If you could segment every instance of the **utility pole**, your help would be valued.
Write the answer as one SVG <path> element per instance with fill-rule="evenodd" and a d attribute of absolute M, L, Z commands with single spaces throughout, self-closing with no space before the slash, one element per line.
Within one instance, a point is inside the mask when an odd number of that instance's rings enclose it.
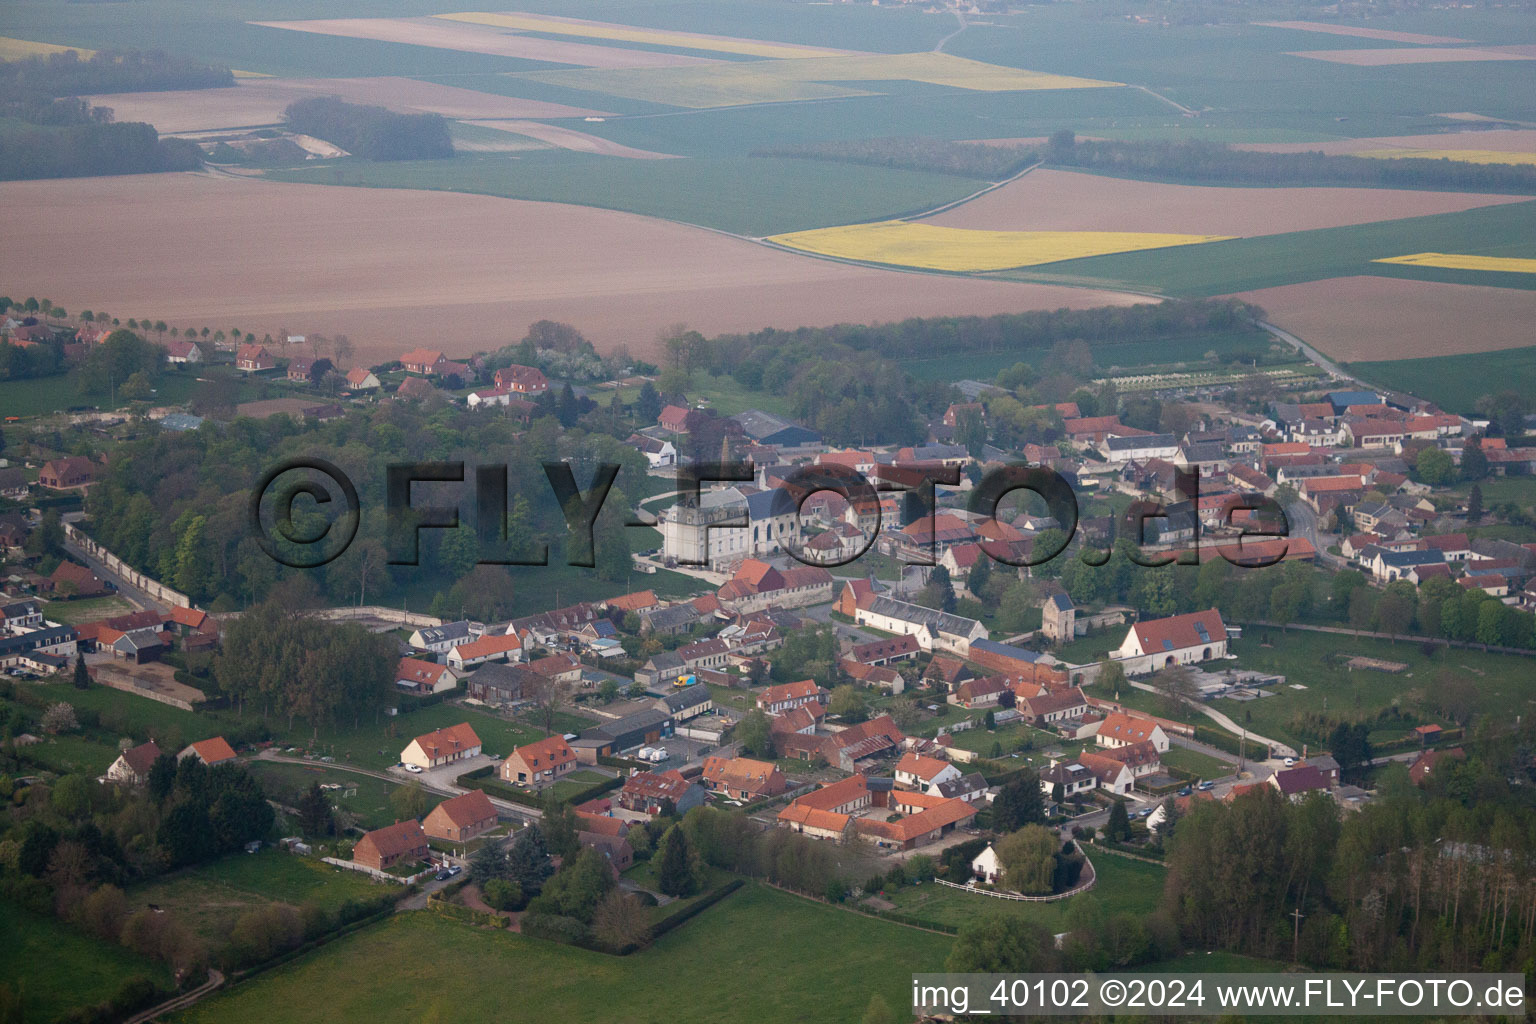
<path fill-rule="evenodd" d="M 1293 910 L 1292 914 L 1294 921 L 1293 944 L 1293 962 L 1298 962 L 1299 940 L 1299 922 L 1304 916 L 1300 910 L 1299 905 Z"/>

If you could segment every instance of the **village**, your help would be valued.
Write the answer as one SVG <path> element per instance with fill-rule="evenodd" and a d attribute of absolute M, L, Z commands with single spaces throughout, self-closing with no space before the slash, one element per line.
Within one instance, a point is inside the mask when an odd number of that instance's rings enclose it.
<path fill-rule="evenodd" d="M 1418 787 L 1466 759 L 1467 721 L 1484 707 L 1432 666 L 1475 658 L 1513 676 L 1524 673 L 1536 603 L 1536 544 L 1519 540 L 1519 509 L 1482 501 L 1481 490 L 1530 476 L 1536 452 L 1488 435 L 1489 421 L 1447 414 L 1411 396 L 1298 383 L 1256 412 L 1171 390 L 1163 403 L 1187 409 L 1182 432 L 1147 430 L 1063 401 L 1031 409 L 1057 438 L 996 448 L 988 422 L 1012 396 L 1000 385 L 964 380 L 921 444 L 839 448 L 796 421 L 755 408 L 726 414 L 640 375 L 607 383 L 656 406 L 624 439 L 649 482 L 628 492 L 655 535 L 601 596 L 492 621 L 361 603 L 314 608 L 315 621 L 375 638 L 392 667 L 381 727 L 253 728 L 213 672 L 250 610 L 212 609 L 102 543 L 81 506 L 110 468 L 110 456 L 17 457 L 0 469 L 6 566 L 0 663 L 17 704 L 51 694 L 39 728 L 22 713 L 11 749 L 43 766 L 70 733 L 108 745 L 100 711 L 81 727 L 71 693 L 158 712 L 113 713 L 123 735 L 98 782 L 140 791 L 184 761 L 248 771 L 265 786 L 279 826 L 242 842 L 245 853 L 307 861 L 396 892 L 401 904 L 548 938 L 630 948 L 735 890 L 720 866 L 696 867 L 705 813 L 737 815 L 762 843 L 807 841 L 816 870 L 774 883 L 904 922 L 943 926 L 1005 906 L 1120 898 L 1162 865 L 1177 822 L 1206 803 L 1231 805 L 1256 792 L 1356 815 L 1378 798 L 1380 772 L 1395 765 Z M 290 392 L 237 405 L 234 420 L 285 416 L 309 430 L 387 402 L 426 403 L 524 427 L 594 400 L 532 365 L 484 366 L 418 348 L 389 365 L 339 372 L 324 358 L 273 355 L 297 345 L 169 343 L 169 360 L 232 359 L 236 371 Z M 988 473 L 1015 461 L 1048 468 L 1072 490 L 1073 523 L 1036 496 L 977 505 Z M 579 884 L 633 899 L 628 930 L 536 895 Z M 714 461 L 750 463 L 750 476 L 705 483 L 693 500 L 679 472 Z M 143 410 L 170 434 L 219 428 L 183 407 Z M 74 430 L 122 430 L 123 414 L 74 413 Z M 1096 573 L 1093 549 L 1143 560 L 1118 576 Z M 1299 656 L 1308 635 L 1337 647 L 1319 662 Z M 873 502 L 831 485 L 855 478 L 872 484 Z M 13 345 L 37 333 L 12 321 Z M 85 329 L 69 345 L 102 343 Z"/>

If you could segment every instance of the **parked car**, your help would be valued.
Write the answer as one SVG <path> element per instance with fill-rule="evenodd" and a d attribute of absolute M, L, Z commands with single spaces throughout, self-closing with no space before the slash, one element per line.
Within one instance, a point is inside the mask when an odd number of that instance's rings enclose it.
<path fill-rule="evenodd" d="M 450 870 L 444 870 L 437 873 L 435 877 L 435 881 L 445 881 L 452 877 Z"/>
<path fill-rule="evenodd" d="M 419 774 L 423 772 L 423 770 L 420 766 L 413 764 L 407 764 L 405 767 L 406 771 L 413 774 Z"/>
<path fill-rule="evenodd" d="M 455 876 L 462 872 L 462 866 L 455 865 L 448 868 L 447 874 L 451 877 Z"/>
<path fill-rule="evenodd" d="M 1200 782 L 1197 788 L 1201 791 L 1208 791 L 1214 788 L 1214 782 L 1208 780 Z"/>
<path fill-rule="evenodd" d="M 1293 767 L 1297 762 L 1295 757 L 1288 757 L 1284 759 L 1284 766 L 1288 768 Z"/>

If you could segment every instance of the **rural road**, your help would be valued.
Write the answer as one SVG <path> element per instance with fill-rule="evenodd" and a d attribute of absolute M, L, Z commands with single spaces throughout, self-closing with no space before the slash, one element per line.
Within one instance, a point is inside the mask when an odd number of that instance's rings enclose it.
<path fill-rule="evenodd" d="M 953 12 L 959 24 L 956 29 L 943 37 L 934 45 L 931 52 L 938 53 L 942 53 L 946 44 L 954 38 L 964 32 L 968 26 L 964 16 L 959 10 Z"/>
<path fill-rule="evenodd" d="M 151 598 L 145 593 L 109 569 L 98 559 L 90 555 L 66 534 L 64 542 L 65 551 L 73 558 L 84 564 L 103 580 L 114 584 L 118 594 L 137 606 L 140 610 L 152 610 L 163 614 L 168 613 L 169 609 Z M 84 517 L 82 513 L 71 513 L 72 518 L 66 517 L 66 522 L 75 523 Z"/>
<path fill-rule="evenodd" d="M 1297 752 L 1290 746 L 1262 736 L 1235 723 L 1226 715 L 1199 702 L 1185 700 L 1184 703 L 1196 710 L 1200 711 L 1234 736 L 1245 736 L 1254 743 L 1267 745 L 1275 757 L 1298 757 Z M 1155 694 L 1160 693 L 1154 686 L 1132 680 L 1130 683 L 1134 688 Z"/>
<path fill-rule="evenodd" d="M 1298 500 L 1284 507 L 1284 511 L 1291 536 L 1298 536 L 1308 541 L 1314 548 L 1317 560 L 1326 564 L 1337 570 L 1349 568 L 1348 560 L 1327 551 L 1323 542 L 1319 536 L 1318 517 L 1315 511 L 1303 501 Z"/>
<path fill-rule="evenodd" d="M 126 1019 L 125 1024 L 144 1024 L 157 1019 L 164 1015 L 189 1007 L 221 986 L 225 980 L 224 974 L 210 967 L 208 979 L 203 985 Z"/>

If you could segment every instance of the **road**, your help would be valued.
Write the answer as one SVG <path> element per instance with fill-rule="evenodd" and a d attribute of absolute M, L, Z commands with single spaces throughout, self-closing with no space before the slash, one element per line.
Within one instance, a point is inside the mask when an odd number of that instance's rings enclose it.
<path fill-rule="evenodd" d="M 162 614 L 169 614 L 170 609 L 151 598 L 147 594 L 107 568 L 104 563 L 90 555 L 66 535 L 64 545 L 66 552 L 74 559 L 84 564 L 103 580 L 111 582 L 117 589 L 118 594 L 137 606 L 140 610 L 152 610 Z"/>
<path fill-rule="evenodd" d="M 1284 507 L 1290 536 L 1305 539 L 1314 547 L 1317 561 L 1328 565 L 1336 570 L 1341 570 L 1349 567 L 1348 560 L 1327 552 L 1324 540 L 1320 539 L 1317 513 L 1308 505 L 1299 499 Z"/>
<path fill-rule="evenodd" d="M 1185 704 L 1201 712 L 1234 736 L 1246 735 L 1249 740 L 1257 744 L 1266 744 L 1274 755 L 1273 760 L 1299 756 L 1293 747 L 1262 736 L 1238 725 L 1226 715 L 1198 701 L 1185 700 Z M 1130 684 L 1135 688 L 1151 693 L 1160 694 L 1159 690 L 1152 685 L 1132 680 Z"/>
<path fill-rule="evenodd" d="M 1313 347 L 1295 335 L 1273 324 L 1263 321 L 1254 321 L 1257 326 L 1293 346 L 1309 360 L 1336 379 L 1350 382 L 1368 387 L 1365 382 L 1347 372 L 1340 366 L 1324 356 Z"/>
<path fill-rule="evenodd" d="M 955 15 L 959 26 L 953 31 L 941 38 L 934 46 L 931 52 L 938 53 L 942 53 L 946 44 L 951 40 L 965 31 L 968 25 L 964 16 L 959 10 L 951 12 Z"/>
<path fill-rule="evenodd" d="M 156 1020 L 165 1015 L 189 1007 L 221 986 L 226 979 L 219 971 L 209 968 L 208 979 L 203 985 L 126 1019 L 125 1024 L 143 1024 Z"/>
<path fill-rule="evenodd" d="M 265 748 L 258 753 L 257 759 L 266 761 L 329 769 L 372 777 L 398 785 L 414 780 L 418 782 L 428 791 L 441 796 L 456 796 L 468 791 L 463 787 L 441 785 L 424 776 L 405 776 L 358 767 L 338 762 L 322 762 L 318 760 L 290 757 L 276 753 L 273 748 Z M 493 805 L 510 815 L 525 820 L 542 816 L 539 809 L 509 802 L 487 794 Z"/>

